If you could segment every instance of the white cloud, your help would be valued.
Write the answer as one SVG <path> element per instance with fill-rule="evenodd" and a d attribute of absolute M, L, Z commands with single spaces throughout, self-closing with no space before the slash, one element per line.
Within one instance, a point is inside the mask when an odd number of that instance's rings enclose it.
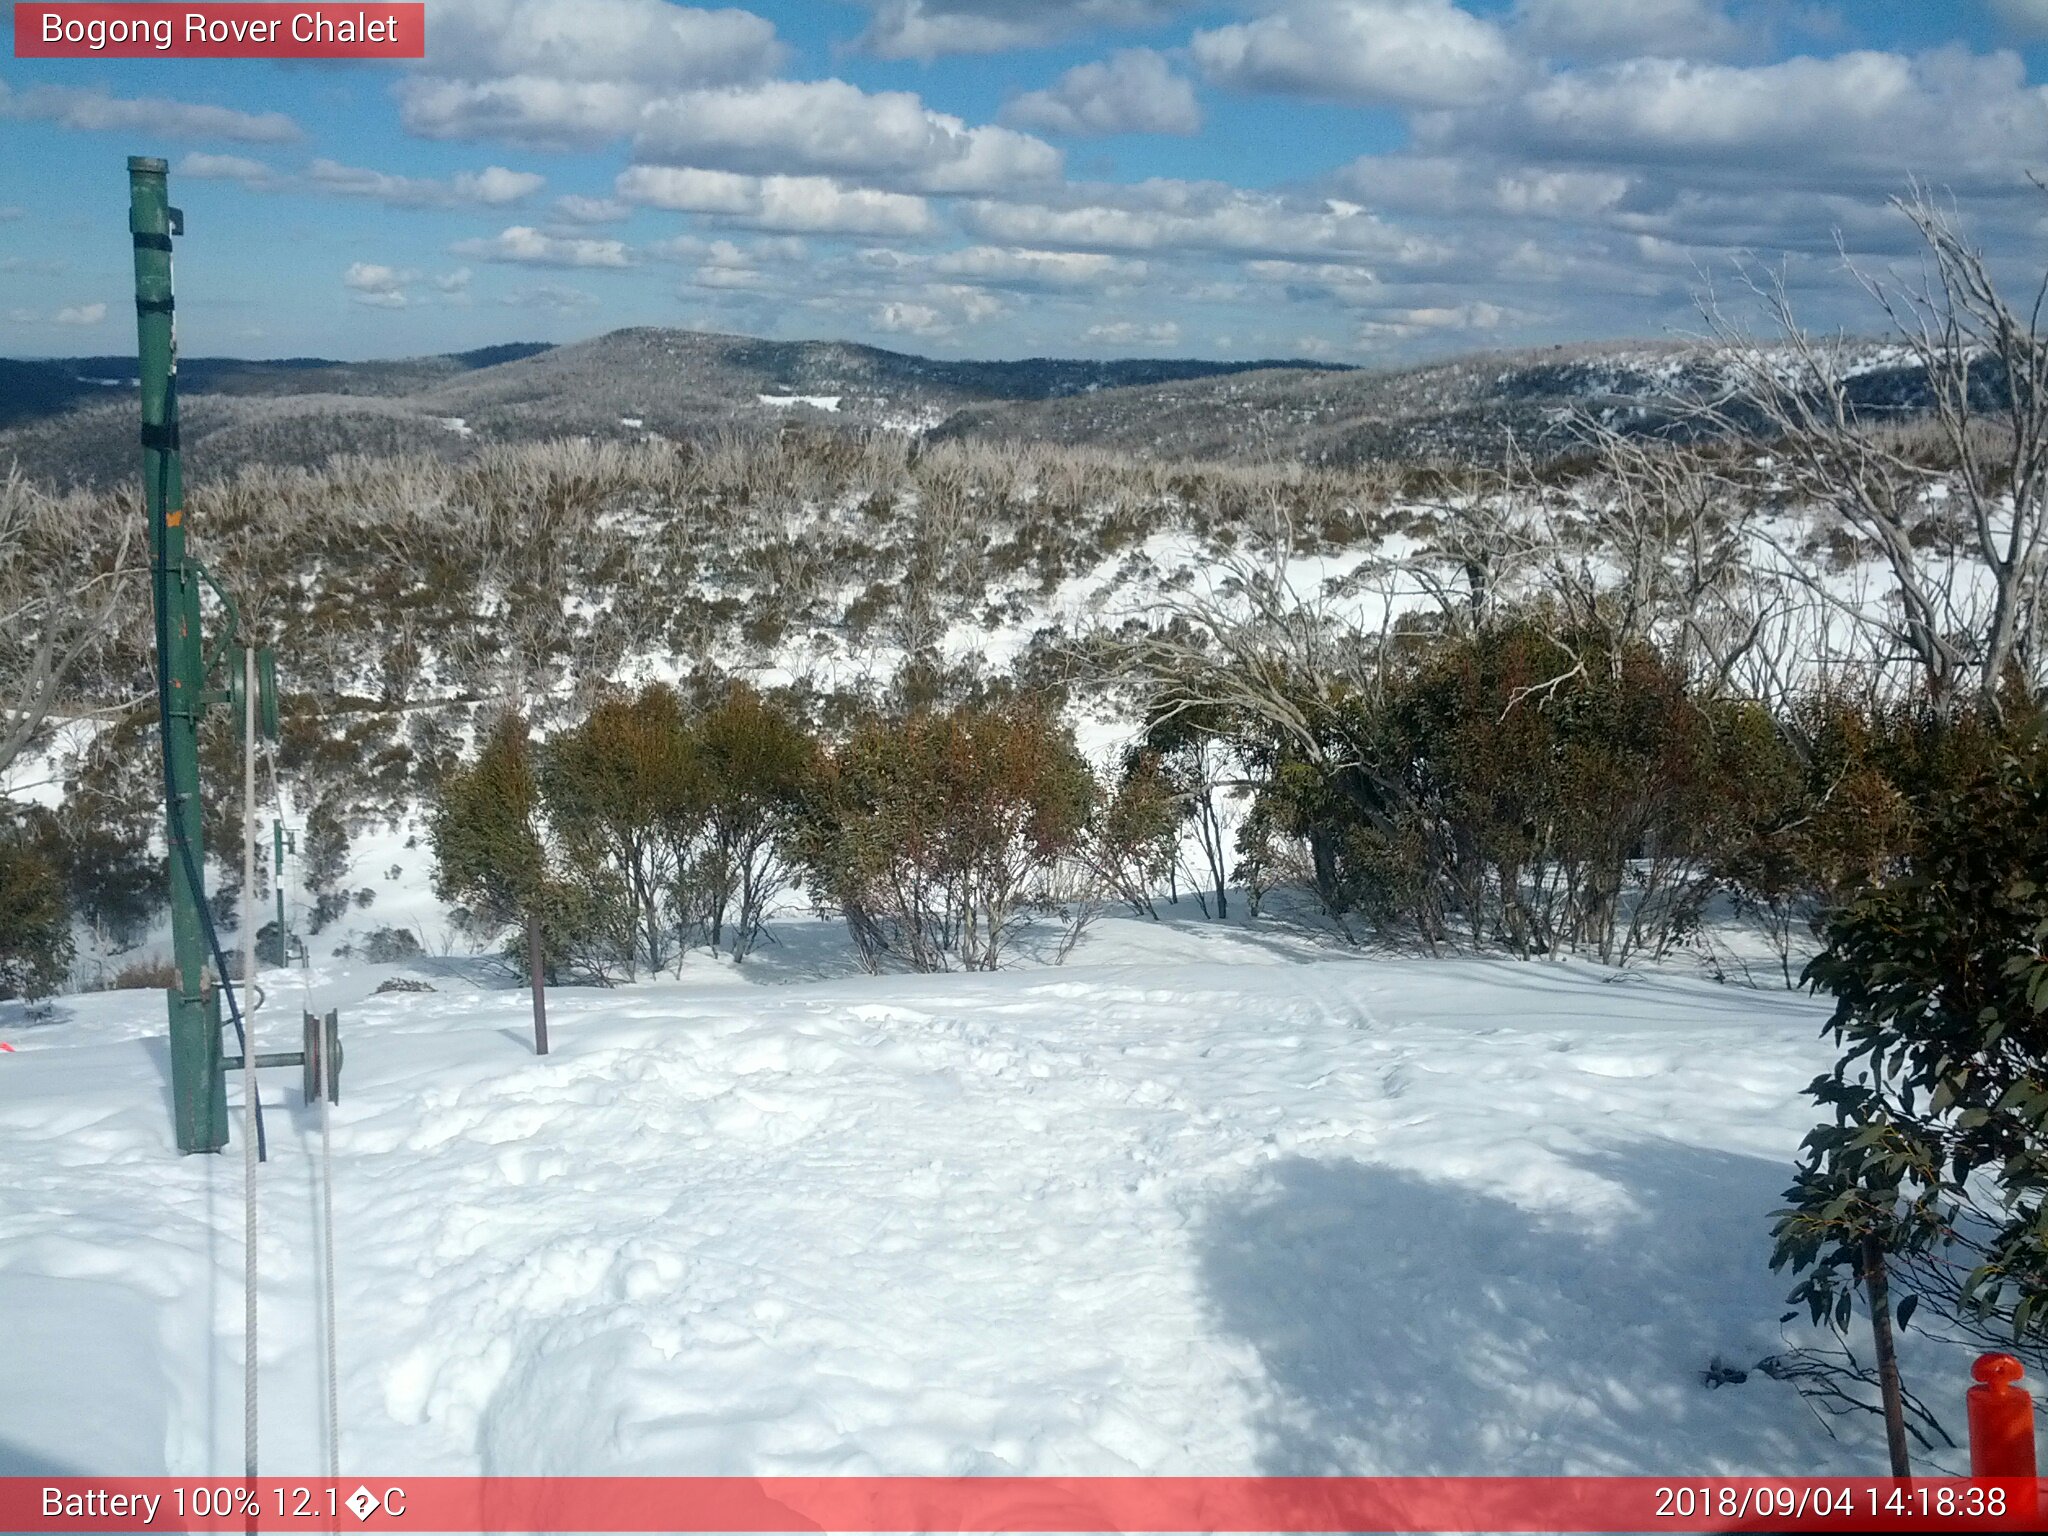
<path fill-rule="evenodd" d="M 403 123 L 413 133 L 436 138 L 501 138 L 549 148 L 590 146 L 631 132 L 647 103 L 676 90 L 764 79 L 787 57 L 770 22 L 740 9 L 709 10 L 670 5 L 658 0 L 580 0 L 572 5 L 546 0 L 437 0 L 423 69 L 397 86 Z"/>
<path fill-rule="evenodd" d="M 632 256 L 622 241 L 556 236 L 528 226 L 509 226 L 492 238 L 463 240 L 450 248 L 455 254 L 492 262 L 572 268 L 623 268 L 632 264 Z"/>
<path fill-rule="evenodd" d="M 1847 194 L 1854 178 L 1889 194 L 1915 173 L 1958 185 L 2010 191 L 2022 186 L 2024 171 L 2048 158 L 2048 91 L 2028 83 L 2024 63 L 2011 52 L 1980 56 L 1953 49 L 1913 56 L 1864 50 L 1823 58 L 1801 57 L 1750 67 L 1649 58 L 1557 74 L 1522 94 L 1479 112 L 1427 114 L 1417 123 L 1417 138 L 1426 149 L 1482 143 L 1522 158 L 1683 170 L 1739 169 L 1750 178 L 1739 191 L 1794 184 Z"/>
<path fill-rule="evenodd" d="M 890 301 L 877 306 L 871 316 L 872 323 L 878 330 L 923 335 L 941 334 L 952 328 L 945 316 L 933 306 L 905 301 Z"/>
<path fill-rule="evenodd" d="M 1997 19 L 2015 32 L 2028 37 L 2048 35 L 2048 0 L 1990 0 L 1990 8 Z"/>
<path fill-rule="evenodd" d="M 913 235 L 929 232 L 934 222 L 926 201 L 920 197 L 865 188 L 847 188 L 826 177 L 748 176 L 730 172 L 687 168 L 634 166 L 619 174 L 614 189 L 627 202 L 680 211 L 720 216 L 754 228 L 795 233 L 846 233 L 880 235 Z"/>
<path fill-rule="evenodd" d="M 105 320 L 108 307 L 105 302 L 94 302 L 86 304 L 60 308 L 52 317 L 52 323 L 59 325 L 81 327 L 97 326 Z"/>
<path fill-rule="evenodd" d="M 471 269 L 464 267 L 432 278 L 433 285 L 441 292 L 452 294 L 461 293 L 467 289 L 472 279 Z"/>
<path fill-rule="evenodd" d="M 184 155 L 176 163 L 174 171 L 177 176 L 204 179 L 237 181 L 253 186 L 274 185 L 280 178 L 266 163 L 248 157 L 192 152 Z"/>
<path fill-rule="evenodd" d="M 5 222 L 25 217 L 25 210 L 15 205 L 0 206 L 0 222 Z"/>
<path fill-rule="evenodd" d="M 544 285 L 504 295 L 500 302 L 508 307 L 549 309 L 565 313 L 586 310 L 597 307 L 600 301 L 593 295 L 581 290 L 557 285 Z"/>
<path fill-rule="evenodd" d="M 518 75 L 589 81 L 637 81 L 659 88 L 759 78 L 780 67 L 787 53 L 770 22 L 741 8 L 699 9 L 652 0 L 452 0 L 435 0 L 423 71 L 434 76 L 482 80 Z"/>
<path fill-rule="evenodd" d="M 858 40 L 860 46 L 883 57 L 929 61 L 941 55 L 991 53 L 1044 45 L 1083 30 L 1100 27 L 1137 27 L 1159 23 L 1194 0 L 877 0 L 874 19 Z"/>
<path fill-rule="evenodd" d="M 404 290 L 406 284 L 417 280 L 418 272 L 402 270 L 383 264 L 354 262 L 343 272 L 342 283 L 353 302 L 367 306 L 394 309 L 408 307 L 411 301 Z"/>
<path fill-rule="evenodd" d="M 1080 65 L 1066 72 L 1050 87 L 1018 96 L 1003 109 L 1003 120 L 1024 127 L 1071 136 L 1099 136 L 1134 132 L 1192 134 L 1201 128 L 1202 116 L 1191 82 L 1172 73 L 1164 58 L 1147 48 L 1118 51 L 1107 60 Z"/>
<path fill-rule="evenodd" d="M 1245 271 L 1252 277 L 1292 292 L 1315 294 L 1345 305 L 1384 304 L 1386 297 L 1385 286 L 1373 269 L 1353 264 L 1337 263 L 1316 263 L 1268 259 L 1246 262 Z"/>
<path fill-rule="evenodd" d="M 637 160 L 756 174 L 816 174 L 859 177 L 917 192 L 985 192 L 1015 183 L 1058 179 L 1063 164 L 1059 151 L 1040 140 L 1002 127 L 968 127 L 961 119 L 928 109 L 914 93 L 895 91 L 869 93 L 836 78 L 818 81 L 773 81 L 751 86 L 684 92 L 648 104 L 633 144 Z"/>
<path fill-rule="evenodd" d="M 603 224 L 623 221 L 631 215 L 630 207 L 617 199 L 591 197 L 578 194 L 569 194 L 556 198 L 553 207 L 554 217 L 564 222 L 576 224 Z"/>
<path fill-rule="evenodd" d="M 1529 40 L 1542 51 L 1582 58 L 1618 58 L 1646 55 L 1698 58 L 1722 57 L 1753 45 L 1751 33 L 1737 23 L 1713 0 L 1517 0 L 1515 20 Z"/>
<path fill-rule="evenodd" d="M 395 289 L 416 277 L 416 273 L 399 270 L 387 265 L 357 262 L 351 264 L 344 273 L 342 280 L 344 287 L 361 292 L 380 292 Z"/>
<path fill-rule="evenodd" d="M 433 139 L 503 139 L 544 149 L 591 148 L 630 132 L 650 94 L 639 83 L 561 80 L 540 76 L 514 76 L 484 82 L 425 77 L 408 79 L 399 86 L 402 122 L 410 132 Z"/>
<path fill-rule="evenodd" d="M 348 166 L 323 158 L 312 161 L 304 173 L 308 189 L 337 195 L 369 198 L 395 207 L 502 206 L 525 198 L 545 185 L 545 177 L 493 165 L 480 172 L 461 172 L 448 181 L 408 177 Z"/>
<path fill-rule="evenodd" d="M 1115 282 L 1140 280 L 1148 270 L 1144 262 L 1091 252 L 976 246 L 944 253 L 930 260 L 930 269 L 937 273 L 1004 285 L 1080 288 L 1098 287 Z M 898 262 L 907 261 L 900 253 L 890 253 Z"/>
<path fill-rule="evenodd" d="M 672 237 L 645 248 L 644 254 L 656 258 L 735 269 L 755 267 L 763 263 L 788 263 L 805 260 L 809 253 L 805 242 L 795 237 L 778 237 L 752 240 L 743 246 L 729 239 L 709 239 L 686 234 Z"/>
<path fill-rule="evenodd" d="M 973 201 L 962 210 L 966 224 L 984 237 L 1021 245 L 1119 251 L 1199 250 L 1231 254 L 1284 256 L 1321 253 L 1361 255 L 1404 264 L 1427 265 L 1447 258 L 1447 246 L 1396 229 L 1358 205 L 1331 199 L 1320 204 L 1218 184 L 1155 180 L 1131 186 L 1078 189 L 1058 202 Z"/>
<path fill-rule="evenodd" d="M 280 113 L 247 113 L 228 108 L 163 98 L 118 98 L 93 89 L 43 84 L 18 92 L 0 80 L 0 118 L 49 121 L 70 130 L 142 133 L 157 138 L 206 138 L 259 143 L 289 142 L 302 136 L 294 120 Z"/>
<path fill-rule="evenodd" d="M 1622 170 L 1533 167 L 1501 163 L 1492 157 L 1402 153 L 1364 156 L 1335 173 L 1334 184 L 1370 206 L 1444 215 L 1504 215 L 1527 218 L 1570 219 L 1601 216 L 1619 206 L 1635 184 L 1635 178 Z"/>
<path fill-rule="evenodd" d="M 1173 320 L 1149 323 L 1121 320 L 1089 326 L 1085 333 L 1086 339 L 1120 345 L 1168 346 L 1176 344 L 1180 338 L 1180 325 Z"/>
<path fill-rule="evenodd" d="M 1196 33 L 1189 44 L 1194 58 L 1211 81 L 1234 88 L 1360 103 L 1442 107 L 1475 103 L 1508 86 L 1523 69 L 1498 28 L 1445 0 L 1288 0 L 1280 7 L 1254 20 Z"/>

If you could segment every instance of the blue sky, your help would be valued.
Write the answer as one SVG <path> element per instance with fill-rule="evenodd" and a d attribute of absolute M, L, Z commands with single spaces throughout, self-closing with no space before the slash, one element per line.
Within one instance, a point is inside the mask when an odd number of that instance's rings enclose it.
<path fill-rule="evenodd" d="M 132 347 L 123 157 L 164 154 L 190 231 L 179 252 L 181 346 L 190 354 L 388 356 L 587 336 L 634 323 L 853 340 L 942 355 L 1313 356 L 1359 362 L 1694 329 L 1701 281 L 1746 258 L 1778 265 L 1813 324 L 1871 328 L 1841 254 L 1867 269 L 1912 260 L 1910 230 L 1886 202 L 1916 178 L 1954 199 L 1973 234 L 2017 276 L 2039 267 L 2048 201 L 2028 172 L 2048 173 L 2048 0 L 1242 0 L 779 0 L 704 9 L 651 0 L 428 0 L 428 57 L 417 64 L 297 65 L 234 61 L 0 60 L 0 355 L 123 353 Z"/>

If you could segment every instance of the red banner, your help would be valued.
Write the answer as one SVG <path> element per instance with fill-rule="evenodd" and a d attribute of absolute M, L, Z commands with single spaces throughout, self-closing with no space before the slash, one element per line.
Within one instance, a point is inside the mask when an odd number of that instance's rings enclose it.
<path fill-rule="evenodd" d="M 1307 1532 L 1617 1532 L 2038 1531 L 2048 1482 L 1789 1478 L 1076 1478 L 1042 1477 L 535 1478 L 167 1479 L 62 1479 L 0 1478 L 0 1528 L 12 1532 L 300 1531 L 437 1532 Z"/>
<path fill-rule="evenodd" d="M 14 4 L 14 53 L 17 58 L 167 58 L 414 59 L 424 57 L 426 6 L 422 3 L 292 4 L 256 3 L 139 4 L 135 3 L 21 3 Z"/>

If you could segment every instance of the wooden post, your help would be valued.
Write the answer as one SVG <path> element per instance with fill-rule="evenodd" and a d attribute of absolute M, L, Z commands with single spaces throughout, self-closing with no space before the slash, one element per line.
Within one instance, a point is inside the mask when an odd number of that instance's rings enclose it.
<path fill-rule="evenodd" d="M 545 1002 L 545 988 L 541 922 L 538 909 L 528 910 L 527 933 L 536 1055 L 546 1056 L 549 1052 Z"/>

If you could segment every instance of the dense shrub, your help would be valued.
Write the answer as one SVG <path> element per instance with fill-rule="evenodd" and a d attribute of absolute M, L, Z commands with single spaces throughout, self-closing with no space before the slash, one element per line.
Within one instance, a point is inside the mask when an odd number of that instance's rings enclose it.
<path fill-rule="evenodd" d="M 1094 796 L 1093 777 L 1064 726 L 1027 704 L 1012 704 L 865 720 L 825 764 L 806 842 L 806 859 L 815 899 L 842 914 L 865 963 L 874 969 L 889 959 L 923 971 L 994 968 L 1030 911 L 1050 904 L 1048 882 L 1057 867 L 1081 848 Z"/>
<path fill-rule="evenodd" d="M 1306 866 L 1324 906 L 1337 915 L 1356 911 L 1381 929 L 1411 929 L 1428 942 L 1503 946 L 1523 956 L 1586 948 L 1617 964 L 1639 953 L 1662 954 L 1693 930 L 1726 862 L 1784 814 L 1795 776 L 1782 736 L 1762 709 L 1697 697 L 1679 670 L 1646 644 L 1618 642 L 1600 632 L 1557 632 L 1533 618 L 1437 639 L 1405 656 L 1376 699 L 1348 698 L 1321 715 L 1333 748 L 1322 766 L 1253 735 L 1242 746 L 1267 779 L 1243 847 L 1258 869 L 1273 865 L 1289 835 L 1307 844 Z"/>
<path fill-rule="evenodd" d="M 73 953 L 70 918 L 55 830 L 47 813 L 0 803 L 0 998 L 36 998 L 57 990 L 64 980 Z"/>

